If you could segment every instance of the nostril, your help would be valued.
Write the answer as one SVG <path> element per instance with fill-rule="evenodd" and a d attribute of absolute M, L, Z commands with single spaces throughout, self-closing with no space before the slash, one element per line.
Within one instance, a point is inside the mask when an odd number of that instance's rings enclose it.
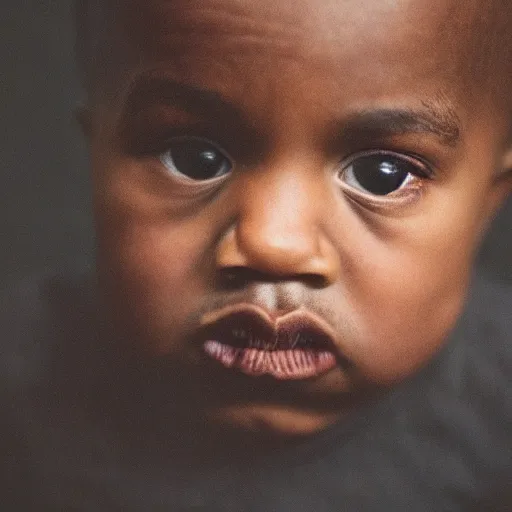
<path fill-rule="evenodd" d="M 315 289 L 320 289 L 325 287 L 329 284 L 326 276 L 318 274 L 310 273 L 283 275 L 278 275 L 264 272 L 248 267 L 238 266 L 234 266 L 220 269 L 218 277 L 219 285 L 223 288 L 231 290 L 241 289 L 252 283 L 258 282 L 273 283 L 279 283 L 285 281 L 295 281 L 300 282 L 309 287 Z"/>
<path fill-rule="evenodd" d="M 263 272 L 248 267 L 238 266 L 233 266 L 220 269 L 219 272 L 219 283 L 222 288 L 233 290 L 241 289 L 254 282 L 259 282 L 273 280 L 270 276 L 266 276 Z"/>
<path fill-rule="evenodd" d="M 291 243 L 299 237 L 294 234 L 292 238 L 283 239 L 278 243 L 269 236 L 263 238 L 261 229 L 249 230 L 250 224 L 239 221 L 238 225 L 232 226 L 218 241 L 215 251 L 215 266 L 218 272 L 217 277 L 219 285 L 226 289 L 240 289 L 254 282 L 263 282 L 278 283 L 294 281 L 299 282 L 313 289 L 325 288 L 335 280 L 338 274 L 339 266 L 339 255 L 336 249 L 325 236 L 321 235 L 317 230 L 311 230 L 310 236 L 303 235 L 300 242 Z"/>
<path fill-rule="evenodd" d="M 318 274 L 306 274 L 301 276 L 301 281 L 309 285 L 309 287 L 316 289 L 321 289 L 327 287 L 329 283 L 329 279 L 326 276 Z"/>

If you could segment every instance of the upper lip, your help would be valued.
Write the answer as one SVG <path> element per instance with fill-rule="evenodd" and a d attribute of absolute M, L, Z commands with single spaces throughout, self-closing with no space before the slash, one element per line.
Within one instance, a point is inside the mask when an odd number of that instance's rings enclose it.
<path fill-rule="evenodd" d="M 203 340 L 208 339 L 216 339 L 220 341 L 236 342 L 237 333 L 247 341 L 247 336 L 251 336 L 263 343 L 266 349 L 288 349 L 305 345 L 309 348 L 334 352 L 336 335 L 330 325 L 317 315 L 307 310 L 297 309 L 282 315 L 273 314 L 254 304 L 243 303 L 235 305 L 231 305 L 205 314 L 200 321 L 200 336 Z"/>

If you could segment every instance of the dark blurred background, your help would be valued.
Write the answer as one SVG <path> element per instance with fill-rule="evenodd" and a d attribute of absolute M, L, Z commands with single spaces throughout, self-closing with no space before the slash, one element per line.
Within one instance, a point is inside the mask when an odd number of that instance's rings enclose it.
<path fill-rule="evenodd" d="M 1 266 L 0 281 L 1 288 L 21 277 L 49 267 L 80 266 L 93 262 L 94 246 L 86 150 L 73 115 L 74 108 L 81 96 L 73 55 L 73 0 L 2 0 L 0 30 L 2 35 L 0 123 L 1 127 L 0 150 L 1 232 L 0 259 Z M 480 267 L 501 279 L 512 282 L 512 201 L 509 201 L 496 222 L 484 245 L 480 258 Z"/>
<path fill-rule="evenodd" d="M 73 0 L 2 0 L 0 9 L 1 61 L 0 166 L 1 219 L 0 230 L 2 237 L 0 260 L 2 267 L 0 278 L 2 285 L 38 269 L 90 262 L 94 248 L 87 166 L 86 149 L 73 114 L 74 109 L 81 96 L 73 55 L 74 33 L 72 13 Z"/>

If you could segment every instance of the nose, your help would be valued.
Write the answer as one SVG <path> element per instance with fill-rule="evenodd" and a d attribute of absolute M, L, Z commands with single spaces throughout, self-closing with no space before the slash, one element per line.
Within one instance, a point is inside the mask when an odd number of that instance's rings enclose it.
<path fill-rule="evenodd" d="M 263 171 L 256 176 L 249 176 L 241 180 L 234 192 L 238 208 L 236 221 L 220 240 L 217 247 L 216 258 L 217 268 L 225 271 L 236 272 L 253 271 L 259 275 L 263 275 L 274 280 L 310 280 L 325 286 L 331 283 L 336 279 L 338 271 L 338 254 L 323 228 L 323 221 L 328 213 L 325 202 L 326 184 L 316 177 L 303 173 L 279 169 L 272 173 Z"/>

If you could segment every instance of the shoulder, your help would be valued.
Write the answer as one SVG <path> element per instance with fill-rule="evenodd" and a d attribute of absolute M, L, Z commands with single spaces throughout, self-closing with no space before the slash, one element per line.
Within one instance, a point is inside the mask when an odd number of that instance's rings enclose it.
<path fill-rule="evenodd" d="M 445 438 L 453 440 L 451 447 L 469 474 L 475 474 L 475 481 L 488 487 L 499 485 L 511 478 L 512 443 L 510 432 L 512 421 L 512 338 L 512 288 L 509 284 L 496 281 L 481 275 L 474 279 L 464 311 L 445 353 L 440 359 L 429 393 L 431 405 L 430 414 L 438 421 Z"/>
<path fill-rule="evenodd" d="M 70 449 L 71 441 L 64 440 L 78 422 L 72 415 L 82 409 L 80 382 L 94 382 L 90 374 L 84 375 L 85 370 L 92 367 L 82 354 L 91 352 L 91 331 L 94 327 L 94 282 L 88 271 L 52 272 L 30 276 L 2 291 L 0 298 L 0 327 L 2 334 L 0 344 L 0 405 L 2 409 L 2 419 L 0 423 L 0 470 L 5 477 L 0 484 L 0 494 L 5 503 L 13 503 L 12 510 L 30 509 L 43 501 L 45 475 L 57 470 L 55 461 Z M 76 436 L 83 441 L 84 436 Z"/>
<path fill-rule="evenodd" d="M 443 356 L 439 359 L 441 372 L 439 372 L 441 385 L 463 402 L 468 404 L 480 418 L 504 419 L 507 414 L 512 422 L 512 396 L 509 391 L 512 385 L 512 285 L 495 281 L 482 274 L 474 278 L 464 310 Z"/>
<path fill-rule="evenodd" d="M 474 281 L 461 322 L 461 340 L 466 346 L 468 361 L 475 365 L 474 373 L 479 375 L 479 380 L 488 382 L 490 386 L 504 391 L 512 385 L 512 284 L 504 282 L 498 282 L 484 276 L 478 276 Z"/>
<path fill-rule="evenodd" d="M 0 295 L 0 327 L 2 334 L 0 345 L 0 377 L 10 387 L 21 387 L 40 378 L 46 362 L 52 349 L 64 332 L 78 329 L 78 321 L 85 318 L 92 305 L 92 278 L 87 270 L 78 270 L 58 273 L 49 271 L 43 274 L 29 276 L 3 290 Z"/>

